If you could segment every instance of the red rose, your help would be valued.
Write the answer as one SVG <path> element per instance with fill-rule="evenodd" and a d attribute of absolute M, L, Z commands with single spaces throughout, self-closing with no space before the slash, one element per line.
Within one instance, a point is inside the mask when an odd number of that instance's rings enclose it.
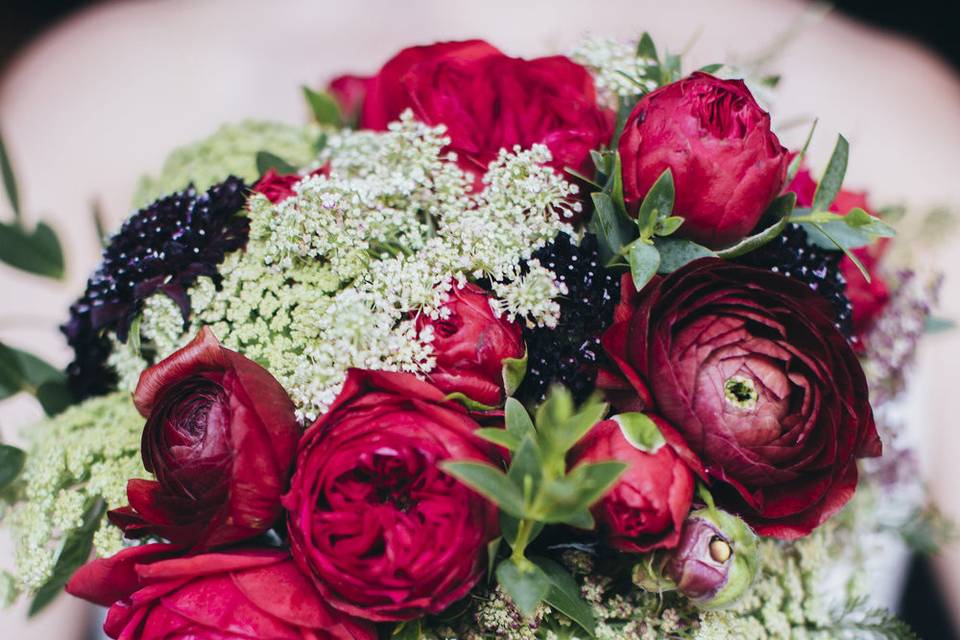
<path fill-rule="evenodd" d="M 660 548 L 672 548 L 677 544 L 683 524 L 690 510 L 696 478 L 685 460 L 695 462 L 693 456 L 671 426 L 655 416 L 648 416 L 671 444 L 664 442 L 647 452 L 626 439 L 618 421 L 626 418 L 620 416 L 602 422 L 594 426 L 572 451 L 569 462 L 572 468 L 582 463 L 613 461 L 626 463 L 628 468 L 613 487 L 592 510 L 595 519 L 607 532 L 610 545 L 624 552 L 641 553 Z"/>
<path fill-rule="evenodd" d="M 431 326 L 433 333 L 432 344 L 436 358 L 436 366 L 427 378 L 447 394 L 458 392 L 479 403 L 490 406 L 500 405 L 503 399 L 503 361 L 508 358 L 521 359 L 525 351 L 520 325 L 497 316 L 490 305 L 492 295 L 476 285 L 469 284 L 461 288 L 452 288 L 450 300 L 442 306 L 447 315 L 435 320 L 421 313 L 417 321 L 418 333 Z"/>
<path fill-rule="evenodd" d="M 156 480 L 133 479 L 128 482 L 129 506 L 110 512 L 111 521 L 131 536 L 156 535 L 190 548 L 205 549 L 253 537 L 270 528 L 281 512 L 280 501 L 295 453 L 299 430 L 292 403 L 279 383 L 265 369 L 235 352 L 222 347 L 209 329 L 205 327 L 190 344 L 143 372 L 133 398 L 139 412 L 147 418 L 142 437 L 142 455 L 145 468 L 156 476 Z"/>
<path fill-rule="evenodd" d="M 526 60 L 508 57 L 486 42 L 476 40 L 407 48 L 393 58 L 370 81 L 359 124 L 362 128 L 383 129 L 409 107 L 420 120 L 432 125 L 446 124 L 451 142 L 449 149 L 457 152 L 462 168 L 481 175 L 502 148 L 510 149 L 515 145 L 527 148 L 536 143 L 545 144 L 553 154 L 553 166 L 560 170 L 567 167 L 582 168 L 589 162 L 589 152 L 608 142 L 612 133 L 612 117 L 597 105 L 594 83 L 586 69 L 565 57 L 557 56 Z"/>
<path fill-rule="evenodd" d="M 847 284 L 845 293 L 853 306 L 853 318 L 854 334 L 862 339 L 882 313 L 890 299 L 890 292 L 886 282 L 879 272 L 879 264 L 889 245 L 889 238 L 882 238 L 867 246 L 854 249 L 853 252 L 871 275 L 871 281 L 867 282 L 853 261 L 844 255 L 840 264 L 841 272 Z M 860 208 L 872 214 L 872 208 L 869 203 L 865 192 L 853 191 L 841 189 L 830 207 L 831 211 L 845 215 L 854 208 Z M 787 189 L 797 194 L 797 207 L 811 207 L 817 184 L 808 170 L 802 169 L 797 174 Z"/>
<path fill-rule="evenodd" d="M 704 463 L 707 475 L 716 480 L 715 496 L 763 535 L 789 539 L 805 535 L 839 510 L 853 494 L 857 481 L 856 458 L 879 455 L 881 448 L 870 407 L 865 376 L 848 342 L 836 329 L 829 304 L 801 282 L 774 273 L 714 259 L 701 259 L 651 283 L 638 295 L 628 275 L 623 280 L 623 297 L 616 321 L 603 336 L 604 347 L 634 391 L 634 404 L 655 405 L 657 412 L 673 424 Z M 623 395 L 623 384 L 613 387 Z"/>
<path fill-rule="evenodd" d="M 329 164 L 311 172 L 305 176 L 296 173 L 290 174 L 281 174 L 272 168 L 267 171 L 253 187 L 253 192 L 265 195 L 272 203 L 276 204 L 296 195 L 294 186 L 308 177 L 320 175 L 329 175 Z"/>
<path fill-rule="evenodd" d="M 328 89 L 340 107 L 341 113 L 345 121 L 349 123 L 355 123 L 359 121 L 360 116 L 366 94 L 371 90 L 372 79 L 353 75 L 343 75 L 330 82 Z"/>
<path fill-rule="evenodd" d="M 698 71 L 686 78 L 651 92 L 639 101 L 626 123 L 619 145 L 623 174 L 625 200 L 631 208 L 636 207 L 663 172 L 670 168 L 675 185 L 674 214 L 685 218 L 678 234 L 709 247 L 718 248 L 729 245 L 749 234 L 783 186 L 789 157 L 770 127 L 770 117 L 759 106 L 742 81 L 722 80 Z"/>
<path fill-rule="evenodd" d="M 294 477 L 283 504 L 289 511 L 288 528 L 292 554 L 330 604 L 348 614 L 375 621 L 407 620 L 438 613 L 467 594 L 485 573 L 487 543 L 497 535 L 497 507 L 441 471 L 437 463 L 449 459 L 495 462 L 498 454 L 472 433 L 478 426 L 457 403 L 444 402 L 445 393 L 410 374 L 350 370 L 342 391 L 330 409 L 310 427 L 301 440 Z"/>
<path fill-rule="evenodd" d="M 375 640 L 377 636 L 373 625 L 349 618 L 327 606 L 285 551 L 264 549 L 241 549 L 178 558 L 175 545 L 150 544 L 125 549 L 113 557 L 95 560 L 80 568 L 65 588 L 73 595 L 110 608 L 104 626 L 105 633 L 113 639 L 162 640 L 175 638 L 194 640 L 233 640 L 270 638 L 277 640 Z"/>

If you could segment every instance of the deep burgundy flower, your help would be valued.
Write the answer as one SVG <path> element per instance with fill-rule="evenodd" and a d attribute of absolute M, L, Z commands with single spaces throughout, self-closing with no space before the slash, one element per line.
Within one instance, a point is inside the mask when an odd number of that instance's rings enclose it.
<path fill-rule="evenodd" d="M 649 93 L 639 101 L 626 123 L 619 143 L 625 198 L 630 207 L 636 207 L 665 170 L 671 170 L 675 186 L 674 214 L 685 218 L 678 234 L 709 247 L 718 248 L 731 244 L 747 235 L 756 226 L 767 207 L 780 192 L 785 179 L 789 156 L 770 127 L 770 117 L 759 106 L 743 82 L 738 80 L 722 80 L 698 71 L 688 77 Z"/>
<path fill-rule="evenodd" d="M 606 420 L 594 426 L 571 452 L 569 462 L 571 469 L 582 463 L 612 461 L 625 462 L 629 466 L 611 490 L 591 510 L 613 548 L 626 552 L 641 553 L 660 548 L 672 548 L 677 544 L 683 523 L 690 510 L 696 478 L 689 464 L 699 467 L 692 454 L 670 425 L 657 416 L 647 416 L 657 427 L 665 440 L 647 451 L 625 438 L 620 425 L 621 416 Z"/>
<path fill-rule="evenodd" d="M 461 393 L 475 401 L 488 406 L 496 406 L 502 403 L 504 394 L 503 368 L 505 359 L 523 359 L 525 349 L 519 324 L 497 316 L 490 304 L 493 295 L 476 285 L 468 284 L 460 288 L 454 287 L 450 292 L 450 299 L 442 306 L 446 316 L 434 319 L 422 313 L 417 320 L 418 333 L 431 326 L 433 333 L 432 347 L 436 358 L 436 366 L 428 375 L 429 381 L 446 393 Z"/>
<path fill-rule="evenodd" d="M 275 640 L 375 640 L 377 635 L 372 625 L 349 617 L 329 607 L 299 570 L 286 551 L 258 548 L 238 549 L 181 558 L 176 545 L 150 544 L 127 548 L 114 556 L 95 560 L 82 567 L 68 583 L 66 590 L 73 595 L 110 608 L 103 629 L 110 638 L 130 640 L 250 640 L 268 638 Z"/>
<path fill-rule="evenodd" d="M 383 129 L 409 107 L 420 120 L 432 125 L 445 124 L 451 139 L 450 149 L 456 152 L 463 168 L 480 176 L 502 148 L 510 149 L 515 145 L 527 148 L 536 143 L 545 144 L 553 153 L 553 165 L 560 171 L 567 167 L 582 168 L 589 162 L 589 152 L 608 142 L 612 133 L 612 116 L 598 106 L 593 80 L 585 68 L 562 56 L 526 60 L 508 57 L 484 41 L 448 42 L 405 49 L 392 59 L 368 82 L 359 124 L 362 128 Z M 343 85 L 344 79 L 337 79 L 333 85 Z M 353 83 L 354 92 L 363 85 Z M 335 95 L 342 93 L 331 87 Z"/>
<path fill-rule="evenodd" d="M 437 463 L 447 459 L 498 462 L 496 451 L 472 434 L 478 426 L 458 404 L 444 401 L 445 392 L 408 374 L 351 370 L 336 402 L 308 430 L 301 439 L 295 473 L 283 504 L 289 511 L 288 528 L 292 554 L 330 604 L 348 614 L 375 621 L 407 620 L 439 612 L 469 593 L 486 571 L 486 544 L 498 534 L 497 509 L 490 502 L 441 471 Z"/>
<path fill-rule="evenodd" d="M 156 535 L 186 547 L 205 549 L 253 537 L 269 529 L 280 514 L 280 495 L 284 492 L 299 433 L 292 403 L 280 384 L 263 368 L 235 352 L 222 347 L 210 330 L 205 327 L 192 342 L 142 374 L 133 398 L 138 409 L 147 419 L 142 438 L 142 455 L 145 468 L 156 476 L 156 480 L 133 479 L 128 482 L 129 506 L 110 512 L 110 520 L 131 536 Z"/>
<path fill-rule="evenodd" d="M 720 502 L 739 514 L 761 534 L 789 539 L 805 535 L 839 510 L 853 494 L 857 480 L 857 457 L 880 455 L 881 447 L 871 411 L 864 372 L 846 339 L 835 329 L 829 304 L 802 283 L 774 273 L 713 259 L 701 259 L 651 283 L 638 294 L 628 276 L 623 279 L 623 297 L 615 323 L 603 336 L 604 348 L 617 367 L 600 381 L 615 402 L 633 407 L 653 407 L 673 425 L 703 462 Z"/>

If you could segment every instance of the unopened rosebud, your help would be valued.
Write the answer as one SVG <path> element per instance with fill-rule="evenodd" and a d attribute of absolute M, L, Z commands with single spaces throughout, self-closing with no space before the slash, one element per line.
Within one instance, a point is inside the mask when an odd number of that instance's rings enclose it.
<path fill-rule="evenodd" d="M 691 513 L 684 525 L 679 543 L 665 564 L 664 570 L 665 576 L 675 583 L 678 590 L 703 609 L 716 609 L 729 605 L 740 597 L 752 583 L 757 567 L 757 537 L 742 520 L 728 513 L 714 509 L 702 509 Z"/>

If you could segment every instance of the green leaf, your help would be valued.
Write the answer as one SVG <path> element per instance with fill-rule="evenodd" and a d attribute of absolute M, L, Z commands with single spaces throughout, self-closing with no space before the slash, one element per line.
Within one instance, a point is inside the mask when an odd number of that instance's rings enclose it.
<path fill-rule="evenodd" d="M 8 350 L 16 360 L 21 374 L 20 387 L 16 390 L 29 391 L 35 395 L 48 416 L 56 415 L 76 401 L 66 383 L 66 377 L 64 373 L 36 356 L 22 350 L 8 347 Z M 0 397 L 3 397 L 3 390 L 6 386 L 2 381 L 4 368 L 2 355 L 0 355 Z"/>
<path fill-rule="evenodd" d="M 571 418 L 574 413 L 574 404 L 570 392 L 563 386 L 555 385 L 550 390 L 546 398 L 537 408 L 535 414 L 535 425 L 538 432 L 543 433 L 562 424 Z"/>
<path fill-rule="evenodd" d="M 957 321 L 952 319 L 934 316 L 931 316 L 927 318 L 925 325 L 925 333 L 937 333 L 954 330 L 957 326 Z"/>
<path fill-rule="evenodd" d="M 446 401 L 453 401 L 458 402 L 471 411 L 483 412 L 496 410 L 497 407 L 484 404 L 474 400 L 461 392 L 453 392 L 446 395 L 444 399 Z"/>
<path fill-rule="evenodd" d="M 777 222 L 758 233 L 747 237 L 729 247 L 716 251 L 717 256 L 727 259 L 735 258 L 751 252 L 765 245 L 776 238 L 779 237 L 790 221 L 789 216 L 785 216 L 780 218 Z M 788 196 L 795 196 L 791 192 Z"/>
<path fill-rule="evenodd" d="M 102 206 L 99 199 L 94 199 L 91 203 L 91 216 L 94 226 L 98 243 L 102 247 L 107 247 L 109 240 L 109 232 L 106 226 Z"/>
<path fill-rule="evenodd" d="M 811 209 L 815 211 L 827 211 L 841 189 L 846 170 L 849 152 L 849 144 L 843 136 L 839 135 L 835 147 L 823 176 L 820 181 L 815 192 Z"/>
<path fill-rule="evenodd" d="M 627 256 L 631 274 L 635 287 L 640 290 L 657 274 L 661 261 L 661 257 L 657 247 L 642 240 L 638 239 L 631 244 Z"/>
<path fill-rule="evenodd" d="M 35 391 L 35 396 L 43 409 L 46 415 L 51 417 L 61 413 L 75 403 L 76 399 L 66 382 L 67 381 L 55 381 L 51 380 L 43 383 L 38 386 Z"/>
<path fill-rule="evenodd" d="M 641 237 L 651 237 L 657 219 L 661 217 L 667 217 L 672 214 L 675 197 L 675 188 L 671 170 L 667 168 L 659 177 L 644 197 L 637 215 L 637 224 L 641 230 Z"/>
<path fill-rule="evenodd" d="M 564 523 L 573 527 L 587 531 L 593 531 L 596 525 L 595 521 L 589 509 L 585 508 L 584 510 L 572 512 L 564 521 Z"/>
<path fill-rule="evenodd" d="M 500 513 L 500 525 L 501 533 L 503 537 L 511 547 L 515 544 L 519 523 L 517 519 L 502 511 Z M 536 539 L 544 529 L 544 523 L 534 522 L 532 528 L 528 543 Z"/>
<path fill-rule="evenodd" d="M 303 85 L 302 89 L 309 106 L 312 114 L 316 122 L 323 125 L 328 125 L 339 128 L 343 126 L 343 121 L 339 106 L 335 99 L 327 92 L 313 90 Z"/>
<path fill-rule="evenodd" d="M 828 250 L 838 250 L 838 246 L 847 249 L 852 249 L 867 246 L 875 240 L 867 233 L 851 227 L 842 222 L 829 222 L 821 223 L 799 222 L 806 230 L 809 242 L 821 248 Z"/>
<path fill-rule="evenodd" d="M 667 217 L 658 219 L 655 225 L 654 231 L 655 235 L 663 237 L 671 235 L 677 231 L 685 221 L 684 217 L 676 216 L 669 216 Z"/>
<path fill-rule="evenodd" d="M 61 246 L 56 234 L 50 226 L 43 222 L 39 222 L 32 234 L 19 226 L 0 223 L 0 260 L 17 269 L 49 278 L 62 279 L 64 275 L 64 260 Z"/>
<path fill-rule="evenodd" d="M 703 246 L 688 240 L 675 238 L 659 238 L 654 241 L 661 257 L 658 273 L 670 273 L 695 260 L 706 257 L 716 257 L 716 253 Z"/>
<path fill-rule="evenodd" d="M 878 237 L 893 237 L 897 235 L 896 230 L 884 221 L 877 217 L 873 216 L 863 209 L 856 206 L 840 218 L 848 226 L 857 229 Z"/>
<path fill-rule="evenodd" d="M 520 490 L 500 469 L 488 464 L 472 462 L 445 461 L 440 464 L 442 470 L 478 492 L 496 504 L 499 508 L 513 516 L 519 518 L 524 517 L 524 499 Z"/>
<path fill-rule="evenodd" d="M 604 245 L 610 255 L 614 255 L 619 253 L 623 247 L 637 237 L 637 228 L 635 223 L 629 218 L 620 214 L 609 194 L 602 192 L 595 192 L 590 195 L 594 205 L 594 214 L 591 220 L 591 229 L 598 236 L 598 240 Z"/>
<path fill-rule="evenodd" d="M 481 428 L 472 432 L 478 437 L 492 443 L 506 448 L 512 452 L 519 447 L 521 440 L 516 434 L 501 428 Z"/>
<path fill-rule="evenodd" d="M 506 399 L 504 408 L 506 429 L 521 438 L 529 434 L 535 434 L 534 426 L 528 413 L 522 404 L 512 396 Z"/>
<path fill-rule="evenodd" d="M 791 184 L 798 172 L 804 160 L 818 123 L 818 119 L 814 119 L 803 146 L 799 153 L 792 159 L 788 167 L 787 175 L 785 181 L 787 185 Z"/>
<path fill-rule="evenodd" d="M 25 452 L 13 446 L 4 444 L 0 444 L 0 491 L 7 486 L 18 476 L 23 467 L 26 456 Z"/>
<path fill-rule="evenodd" d="M 534 557 L 530 559 L 544 572 L 550 583 L 550 588 L 543 601 L 581 626 L 590 636 L 594 637 L 596 623 L 590 605 L 581 597 L 579 586 L 573 577 L 558 563 L 550 559 L 542 557 Z"/>
<path fill-rule="evenodd" d="M 505 358 L 502 362 L 502 376 L 504 384 L 504 388 L 507 396 L 511 396 L 515 393 L 522 383 L 526 374 L 528 362 L 528 353 L 525 351 L 522 358 Z"/>
<path fill-rule="evenodd" d="M 84 514 L 81 527 L 72 531 L 64 542 L 63 546 L 59 554 L 50 579 L 37 592 L 28 611 L 28 616 L 32 617 L 38 613 L 50 603 L 58 595 L 77 569 L 87 561 L 92 550 L 94 533 L 99 526 L 101 518 L 106 508 L 106 504 L 102 498 L 96 498 L 89 502 Z"/>
<path fill-rule="evenodd" d="M 511 463 L 506 475 L 518 495 L 531 497 L 537 493 L 542 482 L 544 466 L 543 455 L 538 445 L 530 435 L 522 439 L 519 446 L 514 453 L 511 459 Z M 521 498 L 521 502 L 525 505 L 527 501 Z M 511 513 L 519 518 L 523 516 Z"/>
<path fill-rule="evenodd" d="M 643 32 L 639 40 L 636 52 L 636 57 L 654 62 L 659 62 L 659 57 L 653 40 L 648 32 Z"/>
<path fill-rule="evenodd" d="M 602 190 L 602 186 L 599 184 L 592 178 L 585 175 L 581 172 L 575 169 L 565 166 L 564 171 L 575 178 L 586 183 L 595 190 Z"/>
<path fill-rule="evenodd" d="M 682 61 L 681 56 L 667 52 L 664 56 L 661 66 L 662 67 L 661 76 L 661 84 L 668 84 L 677 80 L 682 76 Z"/>
<path fill-rule="evenodd" d="M 530 617 L 535 613 L 538 606 L 548 594 L 551 586 L 550 580 L 541 568 L 529 562 L 522 569 L 511 558 L 501 562 L 497 568 L 496 573 L 499 583 L 521 613 L 526 617 Z"/>
<path fill-rule="evenodd" d="M 487 545 L 487 556 L 488 554 L 487 571 L 488 577 L 492 577 L 494 574 L 494 568 L 499 550 L 505 538 L 501 535 L 490 541 Z M 505 515 L 501 513 L 501 518 Z"/>
<path fill-rule="evenodd" d="M 595 425 L 603 419 L 608 409 L 608 405 L 599 401 L 599 395 L 592 397 L 580 407 L 576 414 L 564 421 L 553 425 L 546 429 L 542 433 L 543 438 L 551 443 L 555 451 L 565 456 L 569 449 L 577 442 Z"/>
<path fill-rule="evenodd" d="M 399 623 L 394 629 L 390 637 L 394 640 L 418 640 L 423 637 L 422 627 L 423 623 L 422 619 L 417 619 Z"/>
<path fill-rule="evenodd" d="M 260 175 L 265 175 L 271 168 L 280 174 L 292 174 L 297 173 L 297 168 L 278 156 L 268 151 L 259 151 L 256 156 L 256 161 L 257 169 Z"/>
<path fill-rule="evenodd" d="M 718 71 L 724 67 L 724 63 L 715 63 L 711 64 L 705 65 L 698 69 L 698 71 L 712 75 L 715 75 L 717 71 Z"/>
<path fill-rule="evenodd" d="M 14 350 L 0 343 L 0 400 L 7 398 L 23 390 L 25 381 L 21 362 Z"/>
<path fill-rule="evenodd" d="M 628 412 L 614 416 L 613 420 L 617 422 L 624 437 L 632 446 L 647 453 L 655 453 L 667 442 L 654 421 L 642 412 Z"/>
<path fill-rule="evenodd" d="M 5 145 L 2 134 L 0 134 L 0 174 L 2 174 L 2 180 L 7 198 L 15 215 L 15 219 L 19 222 L 22 217 L 20 206 L 19 194 L 13 169 L 12 164 Z"/>
<path fill-rule="evenodd" d="M 824 226 L 816 223 L 810 223 L 811 226 L 824 236 L 845 254 L 854 264 L 868 283 L 871 283 L 871 277 L 868 271 L 856 255 L 847 247 L 839 241 L 827 231 L 825 230 Z"/>
<path fill-rule="evenodd" d="M 609 195 L 621 218 L 625 218 L 632 222 L 627 214 L 624 198 L 622 170 L 621 159 L 618 151 L 614 151 L 612 155 L 613 160 L 611 172 L 604 187 L 604 191 Z"/>
<path fill-rule="evenodd" d="M 627 467 L 623 462 L 605 462 L 580 464 L 564 477 L 545 484 L 531 513 L 536 520 L 551 524 L 569 523 L 571 519 L 578 521 L 582 516 L 582 512 L 590 507 L 601 498 L 613 485 Z"/>
<path fill-rule="evenodd" d="M 140 358 L 141 355 L 142 339 L 141 330 L 143 313 L 138 313 L 132 321 L 128 332 L 128 336 L 130 348 L 133 354 Z"/>

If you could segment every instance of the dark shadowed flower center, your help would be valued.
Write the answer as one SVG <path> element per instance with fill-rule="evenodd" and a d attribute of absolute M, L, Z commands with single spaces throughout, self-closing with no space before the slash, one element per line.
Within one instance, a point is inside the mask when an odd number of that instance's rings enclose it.
<path fill-rule="evenodd" d="M 426 461 L 420 451 L 401 452 L 389 447 L 383 447 L 373 452 L 362 456 L 352 474 L 351 480 L 368 486 L 369 490 L 364 497 L 367 503 L 386 505 L 391 505 L 399 511 L 404 513 L 415 507 L 418 501 L 417 494 L 424 484 L 424 474 L 426 467 Z"/>
<path fill-rule="evenodd" d="M 725 381 L 724 386 L 724 396 L 727 403 L 732 406 L 741 409 L 751 409 L 755 407 L 759 397 L 753 380 L 742 376 L 732 376 Z"/>

